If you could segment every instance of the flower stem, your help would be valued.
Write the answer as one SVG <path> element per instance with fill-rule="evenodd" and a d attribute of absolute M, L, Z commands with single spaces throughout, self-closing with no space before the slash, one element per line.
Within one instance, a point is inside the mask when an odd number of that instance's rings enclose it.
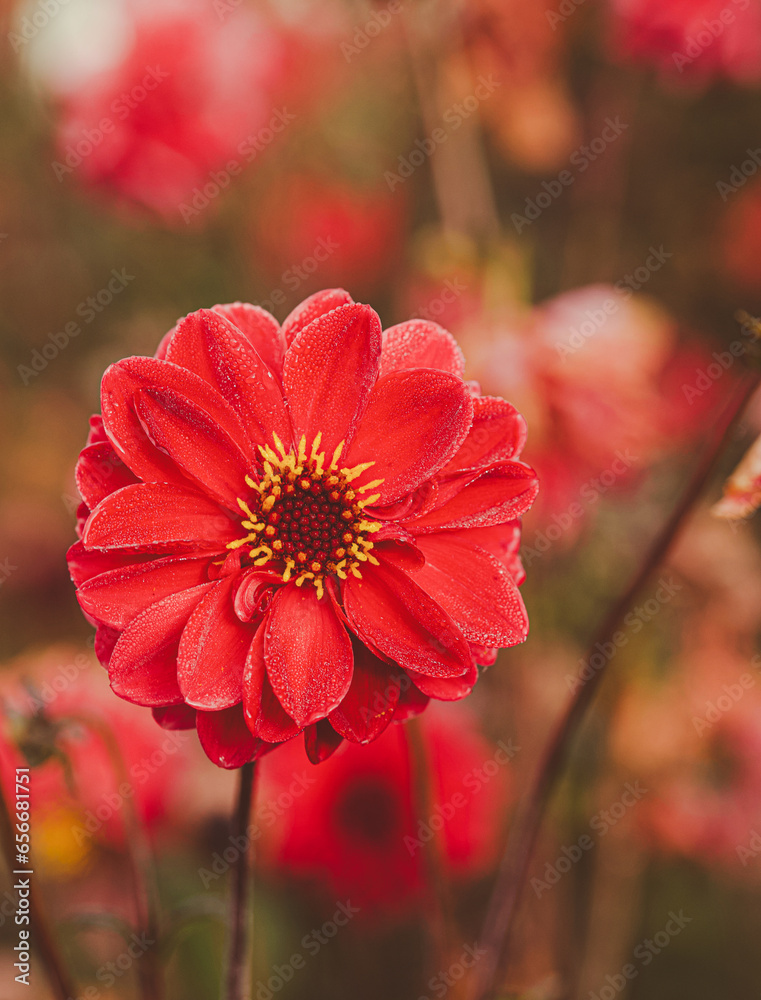
<path fill-rule="evenodd" d="M 56 1000 L 68 1000 L 75 995 L 75 987 L 69 976 L 59 952 L 37 889 L 34 876 L 30 871 L 30 897 L 29 895 L 31 929 L 30 942 L 33 954 L 38 955 L 46 973 Z M 2 843 L 2 851 L 10 873 L 17 867 L 13 821 L 1 782 L 0 784 L 0 839 Z"/>
<path fill-rule="evenodd" d="M 252 913 L 249 901 L 251 885 L 251 870 L 248 850 L 240 850 L 232 869 L 232 889 L 231 893 L 229 953 L 224 1000 L 242 1000 L 247 997 L 252 934 Z M 238 795 L 233 820 L 233 843 L 241 843 L 241 837 L 245 841 L 254 790 L 255 764 L 251 762 L 240 767 Z"/>
<path fill-rule="evenodd" d="M 600 669 L 592 671 L 590 679 L 579 687 L 551 738 L 537 772 L 528 801 L 508 843 L 481 934 L 481 942 L 486 952 L 476 970 L 471 1000 L 491 1000 L 506 968 L 521 894 L 543 818 L 549 802 L 563 772 L 571 745 L 591 704 L 609 665 L 609 660 Z M 599 646 L 610 642 L 639 592 L 666 555 L 700 496 L 747 403 L 761 381 L 761 371 L 753 371 L 739 384 L 716 424 L 718 428 L 713 442 L 705 452 L 673 513 L 655 540 L 631 582 L 604 619 L 585 659 L 585 665 Z"/>

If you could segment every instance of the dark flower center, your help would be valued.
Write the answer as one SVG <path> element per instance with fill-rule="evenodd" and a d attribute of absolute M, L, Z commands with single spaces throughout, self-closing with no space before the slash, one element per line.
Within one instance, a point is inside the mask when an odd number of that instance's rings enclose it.
<path fill-rule="evenodd" d="M 297 454 L 285 452 L 280 441 L 275 439 L 280 455 L 269 447 L 259 448 L 264 458 L 261 476 L 258 481 L 245 477 L 252 493 L 247 500 L 238 499 L 238 504 L 247 517 L 240 524 L 249 533 L 227 545 L 232 549 L 250 544 L 248 555 L 256 567 L 274 563 L 286 582 L 293 578 L 299 587 L 307 580 L 314 582 L 318 597 L 322 598 L 325 573 L 346 580 L 348 573 L 362 577 L 357 564 L 367 561 L 378 564 L 371 552 L 373 544 L 369 537 L 380 529 L 381 524 L 364 519 L 363 508 L 377 500 L 379 495 L 363 497 L 363 493 L 379 485 L 382 479 L 354 489 L 351 483 L 373 463 L 367 463 L 351 469 L 337 467 L 341 446 L 337 449 L 329 466 L 325 467 L 325 454 L 318 451 L 320 438 L 318 433 L 308 457 L 303 437 Z"/>

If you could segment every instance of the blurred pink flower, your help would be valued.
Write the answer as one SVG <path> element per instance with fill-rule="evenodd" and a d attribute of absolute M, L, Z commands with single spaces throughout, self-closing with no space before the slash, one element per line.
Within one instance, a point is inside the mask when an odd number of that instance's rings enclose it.
<path fill-rule="evenodd" d="M 610 0 L 614 16 L 613 29 L 614 47 L 620 54 L 635 61 L 653 64 L 667 77 L 710 80 L 721 77 L 740 83 L 754 83 L 761 79 L 761 3 L 757 0 Z"/>

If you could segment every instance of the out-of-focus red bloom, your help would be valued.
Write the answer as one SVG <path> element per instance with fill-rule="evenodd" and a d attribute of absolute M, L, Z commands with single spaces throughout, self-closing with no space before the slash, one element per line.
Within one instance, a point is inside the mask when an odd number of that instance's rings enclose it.
<path fill-rule="evenodd" d="M 611 0 L 614 17 L 614 45 L 624 55 L 634 60 L 654 64 L 665 76 L 710 79 L 722 77 L 741 83 L 752 83 L 761 79 L 761 4 L 757 0 L 729 3 L 724 0 Z"/>
<path fill-rule="evenodd" d="M 211 4 L 159 5 L 137 9 L 131 19 L 134 40 L 116 65 L 63 96 L 58 135 L 58 177 L 70 176 L 112 193 L 129 204 L 143 205 L 171 222 L 191 221 L 221 190 L 289 126 L 294 108 L 286 106 L 295 93 L 288 83 L 294 57 L 305 57 L 296 40 L 286 36 L 278 25 L 244 4 L 227 18 L 219 17 Z"/>
<path fill-rule="evenodd" d="M 425 853 L 431 838 L 440 837 L 446 864 L 453 876 L 479 876 L 495 862 L 509 790 L 509 752 L 490 745 L 478 732 L 469 714 L 458 711 L 454 716 L 430 712 L 422 721 L 433 790 L 432 815 L 416 816 L 413 788 L 413 765 L 403 727 L 393 725 L 369 747 L 347 746 L 322 768 L 304 775 L 296 747 L 290 746 L 262 763 L 259 805 L 254 818 L 265 834 L 261 844 L 268 869 L 314 882 L 339 898 L 349 896 L 363 918 L 407 908 L 425 886 Z"/>
<path fill-rule="evenodd" d="M 169 728 L 195 726 L 207 755 L 223 767 L 236 767 L 305 730 L 308 756 L 315 762 L 328 756 L 344 738 L 360 743 L 372 741 L 390 722 L 419 712 L 431 697 L 452 701 L 467 696 L 477 678 L 477 665 L 493 662 L 497 648 L 522 642 L 528 623 L 516 583 L 523 578 L 517 554 L 521 517 L 538 492 L 534 471 L 517 459 L 525 440 L 525 421 L 508 402 L 478 395 L 462 378 L 463 359 L 453 337 L 436 325 L 413 320 L 383 331 L 377 313 L 336 288 L 308 298 L 280 325 L 263 309 L 239 303 L 191 313 L 163 339 L 156 358 L 129 358 L 108 368 L 101 389 L 102 417 L 93 417 L 91 435 L 78 463 L 81 540 L 70 549 L 69 564 L 81 606 L 98 628 L 95 645 L 117 695 L 146 706 Z"/>
<path fill-rule="evenodd" d="M 257 207 L 255 231 L 256 265 L 284 290 L 302 287 L 306 290 L 336 284 L 347 285 L 369 295 L 379 288 L 401 257 L 406 214 L 406 200 L 401 192 L 390 193 L 388 188 L 364 188 L 314 175 L 298 174 L 275 181 L 268 189 L 266 204 Z"/>
<path fill-rule="evenodd" d="M 70 647 L 54 647 L 27 657 L 4 669 L 0 689 L 4 718 L 0 749 L 1 773 L 10 779 L 16 768 L 39 762 L 31 771 L 34 840 L 36 852 L 51 869 L 77 868 L 85 859 L 92 843 L 122 846 L 125 833 L 123 806 L 127 796 L 134 801 L 138 814 L 148 830 L 156 830 L 172 808 L 172 791 L 185 766 L 187 734 L 161 732 L 141 710 L 113 697 L 103 681 L 95 656 Z M 113 733 L 126 773 L 120 773 L 103 738 L 103 730 Z M 128 787 L 120 789 L 126 779 Z"/>

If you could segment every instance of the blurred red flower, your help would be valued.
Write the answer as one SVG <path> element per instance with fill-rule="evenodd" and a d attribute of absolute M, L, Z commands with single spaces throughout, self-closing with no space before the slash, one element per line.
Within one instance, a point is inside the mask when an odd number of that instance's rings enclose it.
<path fill-rule="evenodd" d="M 616 48 L 634 60 L 655 64 L 663 74 L 671 77 L 706 78 L 724 77 L 739 83 L 752 83 L 761 79 L 761 4 L 756 0 L 611 0 L 615 15 L 614 30 Z"/>
<path fill-rule="evenodd" d="M 306 55 L 296 39 L 288 37 L 277 24 L 245 5 L 230 18 L 219 18 L 211 4 L 181 6 L 163 5 L 137 10 L 129 23 L 135 37 L 118 63 L 63 96 L 58 133 L 58 161 L 53 166 L 60 181 L 71 175 L 91 185 L 111 192 L 127 204 L 146 207 L 170 222 L 190 222 L 244 166 L 259 156 L 293 118 L 293 108 L 285 107 L 296 94 L 290 82 L 293 59 Z"/>
<path fill-rule="evenodd" d="M 108 368 L 101 388 L 102 417 L 93 417 L 91 435 L 78 463 L 81 540 L 70 549 L 69 562 L 81 606 L 98 628 L 96 646 L 117 695 L 149 707 L 168 728 L 196 726 L 206 754 L 222 767 L 236 767 L 306 729 L 307 752 L 315 763 L 329 755 L 344 738 L 363 744 L 377 737 L 390 722 L 420 712 L 430 697 L 453 701 L 468 695 L 477 678 L 477 663 L 493 663 L 497 648 L 522 642 L 529 627 L 520 594 L 519 521 L 538 491 L 534 471 L 516 459 L 525 441 L 525 421 L 508 402 L 478 395 L 462 379 L 463 359 L 452 336 L 435 324 L 412 320 L 382 332 L 378 314 L 337 288 L 310 297 L 280 326 L 264 309 L 240 303 L 192 313 L 164 338 L 156 358 L 128 358 Z"/>
<path fill-rule="evenodd" d="M 302 288 L 309 290 L 331 284 L 344 284 L 370 295 L 380 287 L 402 256 L 407 203 L 401 192 L 390 193 L 388 188 L 354 186 L 342 179 L 336 181 L 310 174 L 299 174 L 273 180 L 265 204 L 258 207 L 255 226 L 256 268 L 264 270 L 272 281 L 280 282 L 288 289 Z"/>
<path fill-rule="evenodd" d="M 510 786 L 510 746 L 493 747 L 481 736 L 468 713 L 458 712 L 455 716 L 432 713 L 424 717 L 422 732 L 430 764 L 433 798 L 431 816 L 417 816 L 415 811 L 412 764 L 403 727 L 393 725 L 370 747 L 347 746 L 321 768 L 303 776 L 305 781 L 293 783 L 301 761 L 294 745 L 267 759 L 261 769 L 258 806 L 254 819 L 265 832 L 261 847 L 268 870 L 312 881 L 340 899 L 349 896 L 363 918 L 401 910 L 419 897 L 425 884 L 425 846 L 435 837 L 440 837 L 445 864 L 453 876 L 474 878 L 488 870 L 496 858 Z"/>

